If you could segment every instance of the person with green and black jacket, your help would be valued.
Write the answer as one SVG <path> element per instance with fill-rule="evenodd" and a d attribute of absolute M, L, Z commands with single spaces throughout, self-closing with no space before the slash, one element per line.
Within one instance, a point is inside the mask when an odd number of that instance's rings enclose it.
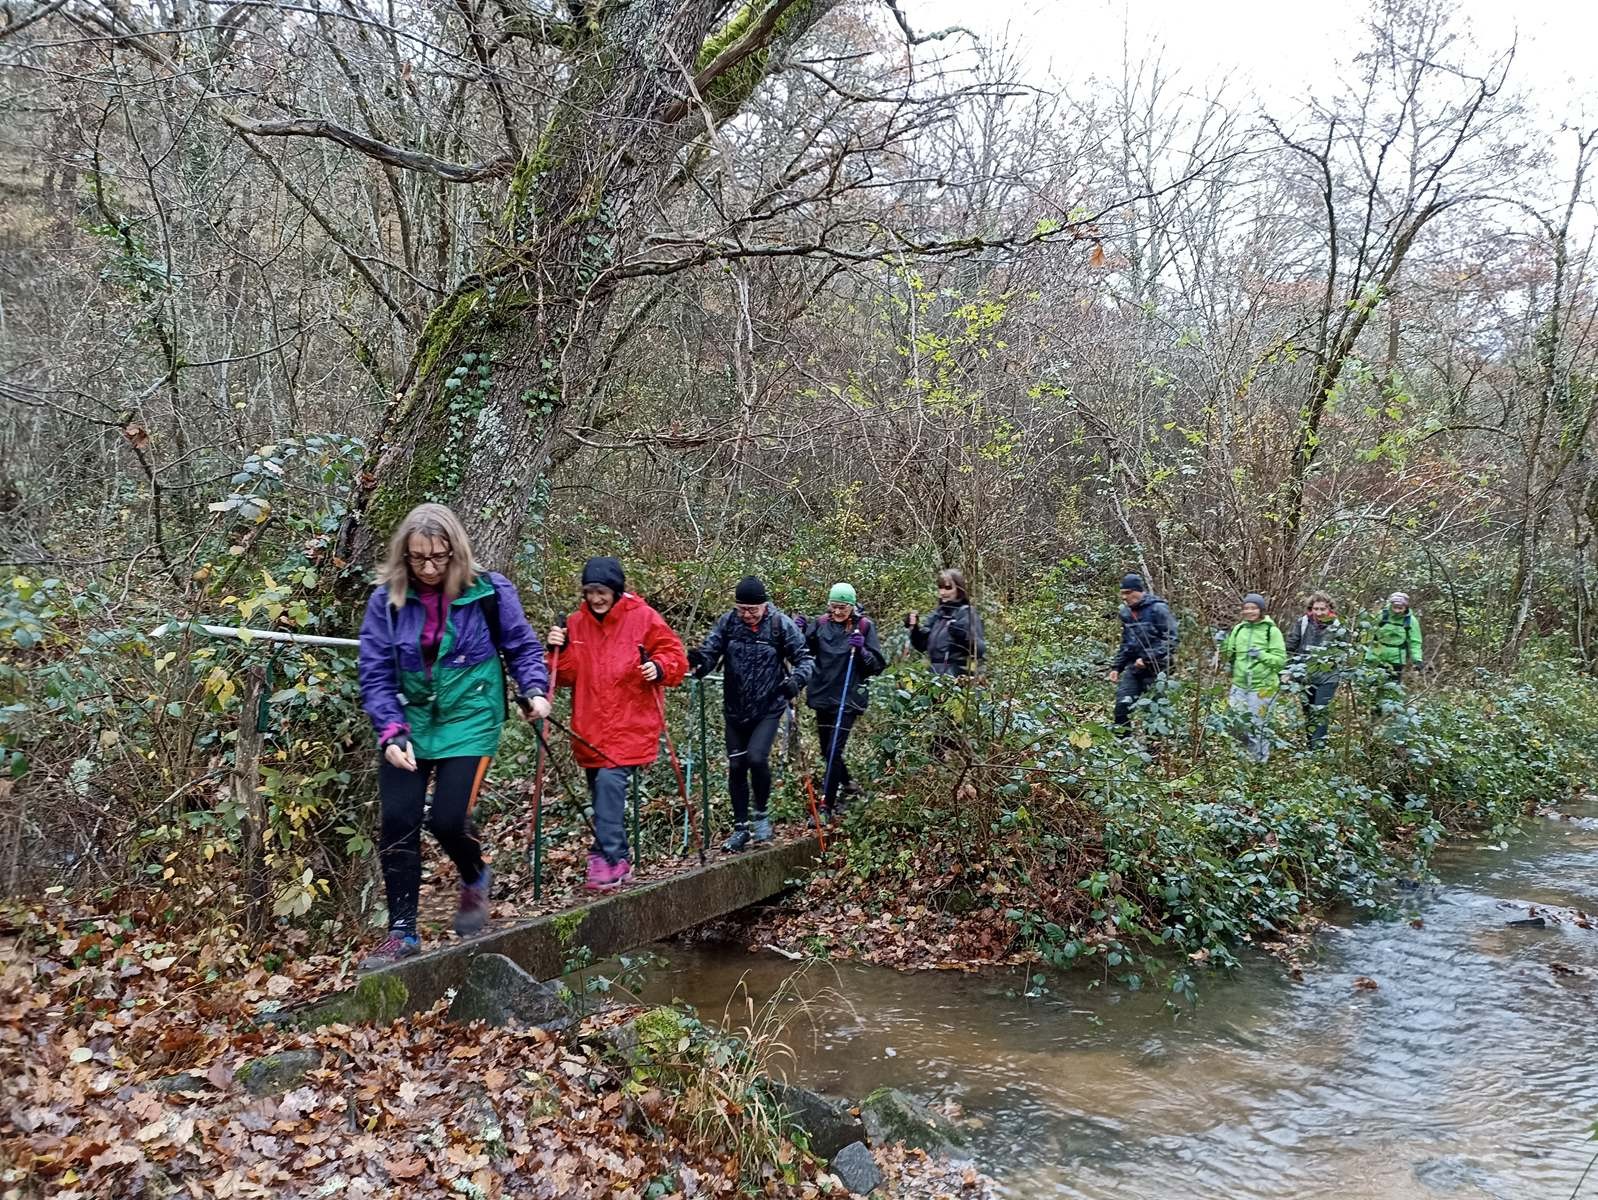
<path fill-rule="evenodd" d="M 869 702 L 869 679 L 881 673 L 887 665 L 875 625 L 857 604 L 857 593 L 850 583 L 836 583 L 829 592 L 826 613 L 813 618 L 794 617 L 816 666 L 807 687 L 807 705 L 814 711 L 822 764 L 824 817 L 835 818 L 843 808 L 841 797 L 857 794 L 845 757 L 850 730 Z M 843 696 L 845 675 L 850 679 L 848 697 Z"/>
<path fill-rule="evenodd" d="M 507 669 L 527 701 L 525 716 L 532 722 L 549 715 L 547 671 L 542 646 L 525 617 L 516 588 L 505 576 L 484 570 L 474 561 L 471 543 L 457 515 L 441 504 L 422 504 L 411 511 L 394 531 L 360 630 L 357 666 L 362 705 L 373 725 L 379 750 L 380 860 L 388 903 L 389 935 L 362 966 L 373 969 L 414 955 L 420 950 L 417 916 L 421 869 L 421 833 L 425 823 L 460 872 L 460 900 L 453 928 L 462 935 L 478 932 L 489 919 L 491 873 L 471 817 L 508 716 L 505 676 Z"/>
<path fill-rule="evenodd" d="M 1397 591 L 1390 596 L 1387 605 L 1380 614 L 1373 631 L 1374 644 L 1367 655 L 1369 659 L 1386 667 L 1395 682 L 1402 682 L 1406 667 L 1422 665 L 1422 633 L 1419 619 L 1411 609 L 1410 598 L 1405 592 Z"/>
<path fill-rule="evenodd" d="M 769 842 L 774 835 L 768 809 L 772 780 L 768 759 L 785 709 L 810 680 L 814 662 L 795 623 L 771 605 L 763 581 L 748 575 L 737 584 L 734 608 L 720 617 L 700 647 L 688 652 L 691 672 L 700 679 L 723 664 L 723 698 L 729 789 L 734 812 L 735 831 L 722 848 L 724 852 L 741 852 L 753 842 Z M 751 815 L 751 780 L 753 787 L 753 810 Z"/>
<path fill-rule="evenodd" d="M 1242 598 L 1241 619 L 1228 634 L 1217 657 L 1230 667 L 1231 684 L 1227 704 L 1233 711 L 1249 713 L 1249 721 L 1242 739 L 1250 755 L 1259 762 L 1267 761 L 1270 750 L 1270 739 L 1266 724 L 1267 715 L 1278 690 L 1281 673 L 1287 662 L 1287 650 L 1281 630 L 1266 613 L 1267 601 L 1260 593 L 1249 593 Z"/>
<path fill-rule="evenodd" d="M 949 568 L 939 572 L 935 582 L 939 605 L 924 621 L 917 611 L 906 614 L 905 623 L 909 629 L 911 643 L 916 650 L 927 653 L 933 674 L 963 677 L 971 673 L 974 660 L 979 671 L 986 658 L 986 646 L 981 618 L 969 599 L 965 578 L 959 569 Z"/>
<path fill-rule="evenodd" d="M 1346 630 L 1337 616 L 1332 596 L 1323 591 L 1317 591 L 1310 596 L 1307 611 L 1291 624 L 1285 635 L 1285 645 L 1290 661 L 1284 676 L 1294 676 L 1301 684 L 1309 748 L 1314 749 L 1323 743 L 1328 729 L 1331 707 L 1342 678 L 1342 660 L 1347 647 Z"/>

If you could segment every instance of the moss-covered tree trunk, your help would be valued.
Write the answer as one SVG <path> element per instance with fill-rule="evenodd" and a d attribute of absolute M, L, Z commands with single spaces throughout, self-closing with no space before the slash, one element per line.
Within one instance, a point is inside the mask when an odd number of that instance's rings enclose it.
<path fill-rule="evenodd" d="M 734 113 L 758 85 L 775 53 L 801 36 L 837 0 L 753 0 L 718 25 L 719 0 L 611 0 L 574 7 L 587 14 L 566 48 L 572 63 L 569 85 L 536 146 L 522 156 L 512 180 L 497 243 L 485 268 L 434 310 L 415 346 L 408 383 L 388 414 L 356 504 L 343 555 L 359 564 L 371 562 L 396 522 L 415 504 L 430 500 L 448 503 L 464 518 L 483 564 L 503 569 L 514 559 L 530 504 L 542 487 L 551 445 L 565 411 L 594 385 L 596 340 L 622 276 L 614 267 L 640 242 L 685 141 L 702 128 L 705 107 L 719 118 Z M 684 67 L 696 71 L 695 100 L 686 86 Z"/>

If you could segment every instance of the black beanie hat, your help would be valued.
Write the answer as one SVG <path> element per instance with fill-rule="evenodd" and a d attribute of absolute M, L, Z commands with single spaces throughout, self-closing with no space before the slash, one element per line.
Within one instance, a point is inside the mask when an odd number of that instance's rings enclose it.
<path fill-rule="evenodd" d="M 746 604 L 750 605 L 767 602 L 768 598 L 766 589 L 762 581 L 757 576 L 749 575 L 740 580 L 735 590 L 735 602 L 739 604 Z"/>
<path fill-rule="evenodd" d="M 1147 591 L 1142 575 L 1135 573 L 1126 574 L 1120 584 L 1122 590 L 1137 591 Z"/>
<path fill-rule="evenodd" d="M 625 587 L 625 576 L 619 560 L 614 557 L 592 557 L 586 561 L 582 572 L 581 581 L 582 586 L 596 585 L 609 588 L 619 597 L 623 594 Z"/>

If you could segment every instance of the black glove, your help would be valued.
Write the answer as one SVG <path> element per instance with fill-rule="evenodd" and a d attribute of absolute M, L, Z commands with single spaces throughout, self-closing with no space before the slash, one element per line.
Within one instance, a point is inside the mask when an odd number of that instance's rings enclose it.
<path fill-rule="evenodd" d="M 708 673 L 709 665 L 704 654 L 696 648 L 688 651 L 687 656 L 691 672 L 697 678 L 701 678 Z"/>
<path fill-rule="evenodd" d="M 783 681 L 780 691 L 785 698 L 790 700 L 797 697 L 801 689 L 801 685 L 795 680 L 794 676 L 790 675 Z"/>

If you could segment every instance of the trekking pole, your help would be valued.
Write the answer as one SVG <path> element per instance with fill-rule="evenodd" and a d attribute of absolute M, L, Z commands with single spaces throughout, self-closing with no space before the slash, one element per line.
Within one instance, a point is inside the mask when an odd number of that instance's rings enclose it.
<path fill-rule="evenodd" d="M 692 804 L 689 797 L 688 787 L 669 728 L 667 717 L 664 685 L 656 688 L 657 703 L 662 723 L 662 733 L 685 812 L 685 832 L 684 849 L 689 844 L 686 830 L 692 818 Z M 640 665 L 646 664 L 651 661 L 645 646 L 639 645 Z M 702 838 L 701 843 L 701 866 L 705 863 Z"/>
<path fill-rule="evenodd" d="M 700 835 L 700 846 L 701 862 L 705 857 L 707 840 L 709 836 L 710 810 L 708 787 L 709 769 L 706 711 L 702 681 L 697 678 L 692 682 L 696 696 L 699 722 L 699 752 L 701 765 L 700 786 L 701 810 Z"/>
<path fill-rule="evenodd" d="M 826 835 L 816 799 L 812 778 L 806 759 L 802 729 L 797 739 L 799 766 L 804 779 L 810 813 L 816 829 L 820 848 L 824 853 L 826 848 Z M 792 709 L 796 726 L 798 722 L 796 713 L 798 697 L 794 697 Z"/>
<path fill-rule="evenodd" d="M 533 793 L 532 832 L 532 847 L 533 893 L 535 901 L 541 899 L 543 855 L 542 838 L 542 798 L 547 757 L 546 749 L 547 743 L 544 734 L 544 723 L 541 719 L 535 726 L 538 743 Z M 552 704 L 556 685 L 560 648 L 555 646 L 551 650 L 549 675 L 546 699 Z"/>
<path fill-rule="evenodd" d="M 842 692 L 835 719 L 824 780 L 823 799 L 831 795 L 831 782 L 850 689 L 855 652 L 851 647 L 847 661 Z"/>

